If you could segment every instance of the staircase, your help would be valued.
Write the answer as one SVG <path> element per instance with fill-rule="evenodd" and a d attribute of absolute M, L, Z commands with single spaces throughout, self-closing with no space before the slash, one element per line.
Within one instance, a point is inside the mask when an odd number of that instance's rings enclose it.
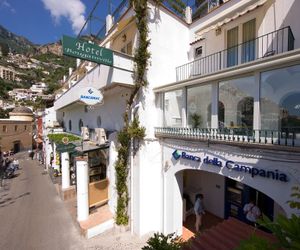
<path fill-rule="evenodd" d="M 257 229 L 238 220 L 234 218 L 230 217 L 229 219 L 225 220 L 217 225 L 205 231 L 200 235 L 190 240 L 189 244 L 183 250 L 232 250 L 239 246 L 241 241 L 250 237 L 253 233 L 258 236 L 266 239 L 271 242 L 275 242 L 276 240 L 274 236 L 261 230 Z"/>

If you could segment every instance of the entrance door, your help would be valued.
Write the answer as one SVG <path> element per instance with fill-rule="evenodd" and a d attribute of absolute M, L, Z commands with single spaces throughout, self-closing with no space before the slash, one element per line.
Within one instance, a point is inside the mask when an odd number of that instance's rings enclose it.
<path fill-rule="evenodd" d="M 227 67 L 230 67 L 238 64 L 238 27 L 236 27 L 227 31 Z"/>
<path fill-rule="evenodd" d="M 243 24 L 243 36 L 242 55 L 242 63 L 252 61 L 255 59 L 255 40 L 256 30 L 255 19 L 253 19 Z"/>
<path fill-rule="evenodd" d="M 20 142 L 14 142 L 14 153 L 16 153 L 20 151 Z"/>
<path fill-rule="evenodd" d="M 225 218 L 234 217 L 242 221 L 246 222 L 246 218 L 243 209 L 244 205 L 248 203 L 251 199 L 255 200 L 257 205 L 263 214 L 267 216 L 269 219 L 273 220 L 274 212 L 274 201 L 269 197 L 263 193 L 251 187 L 236 181 L 226 178 L 225 209 Z"/>

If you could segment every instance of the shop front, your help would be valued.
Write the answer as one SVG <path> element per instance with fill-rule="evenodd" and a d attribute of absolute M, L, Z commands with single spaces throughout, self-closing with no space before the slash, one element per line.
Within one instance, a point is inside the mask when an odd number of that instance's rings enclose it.
<path fill-rule="evenodd" d="M 226 219 L 229 217 L 234 217 L 242 221 L 246 221 L 243 211 L 243 206 L 251 200 L 255 200 L 261 211 L 272 220 L 279 214 L 291 215 L 293 211 L 286 202 L 290 199 L 291 189 L 294 186 L 299 185 L 300 175 L 297 165 L 299 161 L 299 156 L 290 154 L 286 152 L 273 152 L 269 150 L 260 150 L 223 145 L 208 145 L 204 143 L 189 142 L 178 140 L 167 139 L 162 142 L 163 148 L 164 174 L 164 211 L 165 216 L 164 221 L 164 233 L 176 232 L 181 236 L 182 230 L 183 222 L 188 221 L 188 217 L 193 215 L 193 205 L 195 201 L 195 196 L 201 192 L 204 196 L 204 202 L 206 210 L 209 214 L 221 219 Z"/>
<path fill-rule="evenodd" d="M 101 205 L 108 202 L 108 188 L 109 182 L 106 173 L 108 158 L 108 148 L 103 148 L 88 152 L 89 182 L 89 207 Z"/>

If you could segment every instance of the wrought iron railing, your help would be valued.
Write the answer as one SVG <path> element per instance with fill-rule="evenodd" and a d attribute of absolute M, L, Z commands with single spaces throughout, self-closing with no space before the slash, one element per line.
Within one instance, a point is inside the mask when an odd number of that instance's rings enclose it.
<path fill-rule="evenodd" d="M 155 133 L 156 137 L 177 138 L 177 139 L 198 140 L 224 141 L 229 142 L 252 143 L 263 144 L 278 145 L 294 147 L 300 147 L 300 129 L 282 129 L 281 131 L 275 130 L 253 130 L 241 128 L 224 128 L 220 129 L 200 128 L 171 127 L 155 127 Z"/>
<path fill-rule="evenodd" d="M 217 72 L 218 71 L 252 61 L 271 56 L 289 51 L 294 49 L 294 37 L 290 26 L 288 26 L 248 41 L 233 47 L 217 52 L 196 60 L 192 62 L 182 65 L 176 68 L 176 78 L 178 82 L 184 80 L 201 75 L 205 75 Z"/>

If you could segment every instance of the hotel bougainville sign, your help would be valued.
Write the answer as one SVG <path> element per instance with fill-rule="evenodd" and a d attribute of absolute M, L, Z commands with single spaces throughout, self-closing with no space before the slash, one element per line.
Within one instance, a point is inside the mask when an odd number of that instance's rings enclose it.
<path fill-rule="evenodd" d="M 67 36 L 64 35 L 62 39 L 63 54 L 69 56 L 82 59 L 85 60 L 94 62 L 100 64 L 104 64 L 109 66 L 113 66 L 113 54 L 112 50 L 107 49 L 94 44 Z"/>

